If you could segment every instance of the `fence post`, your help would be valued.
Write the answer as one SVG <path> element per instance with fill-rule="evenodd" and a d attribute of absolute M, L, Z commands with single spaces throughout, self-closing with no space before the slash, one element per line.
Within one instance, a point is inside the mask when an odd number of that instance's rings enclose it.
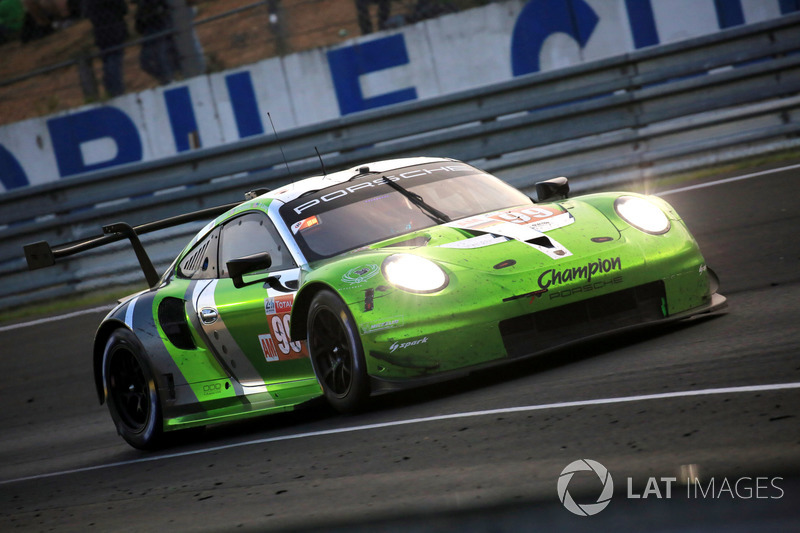
<path fill-rule="evenodd" d="M 279 0 L 269 0 L 267 5 L 269 17 L 269 24 L 276 41 L 276 50 L 278 55 L 282 56 L 288 54 L 289 50 L 286 32 L 286 26 L 283 19 L 285 14 Z"/>
<path fill-rule="evenodd" d="M 77 66 L 80 84 L 84 97 L 84 101 L 89 102 L 93 102 L 99 100 L 99 91 L 97 82 L 93 68 L 93 57 L 89 55 L 80 55 L 77 59 Z"/>
<path fill-rule="evenodd" d="M 194 32 L 193 20 L 194 14 L 192 8 L 186 5 L 186 0 L 166 0 L 171 8 L 175 31 L 174 39 L 179 54 L 181 71 L 184 77 L 191 77 L 200 75 L 205 73 L 205 60 L 201 45 Z"/>

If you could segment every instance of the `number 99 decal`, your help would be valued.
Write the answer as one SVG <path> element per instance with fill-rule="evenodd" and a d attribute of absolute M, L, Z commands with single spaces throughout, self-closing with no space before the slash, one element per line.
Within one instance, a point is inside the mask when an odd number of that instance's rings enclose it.
<path fill-rule="evenodd" d="M 289 336 L 290 326 L 290 316 L 288 313 L 283 315 L 276 315 L 272 317 L 271 325 L 271 329 L 273 337 L 278 344 L 278 348 L 282 354 L 289 355 L 291 351 L 296 353 L 300 353 L 302 348 L 299 341 L 292 342 Z"/>
<path fill-rule="evenodd" d="M 309 356 L 305 346 L 305 342 L 299 341 L 292 341 L 289 335 L 290 329 L 290 313 L 280 313 L 268 317 L 270 332 L 271 333 L 259 336 L 260 343 L 265 356 L 268 362 L 281 361 L 304 358 Z"/>

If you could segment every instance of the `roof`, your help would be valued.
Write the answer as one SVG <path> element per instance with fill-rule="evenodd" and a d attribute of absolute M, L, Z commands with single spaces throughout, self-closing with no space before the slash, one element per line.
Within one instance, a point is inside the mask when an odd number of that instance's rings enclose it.
<path fill-rule="evenodd" d="M 361 173 L 364 167 L 369 167 L 369 171 L 382 173 L 411 166 L 429 163 L 454 162 L 460 162 L 454 159 L 437 157 L 412 157 L 377 161 L 369 163 L 363 163 L 346 170 L 320 176 L 314 176 L 285 185 L 274 191 L 270 191 L 253 199 L 245 201 L 215 218 L 197 233 L 184 249 L 184 252 L 192 247 L 212 229 L 224 221 L 239 213 L 253 209 L 261 209 L 266 212 L 273 199 L 286 204 L 310 191 L 320 190 L 343 183 Z M 178 257 L 182 257 L 183 251 Z"/>
<path fill-rule="evenodd" d="M 385 160 L 359 164 L 349 169 L 320 176 L 314 176 L 283 186 L 275 191 L 271 191 L 258 198 L 265 199 L 276 199 L 282 202 L 287 203 L 310 191 L 319 190 L 346 182 L 358 174 L 362 173 L 361 169 L 368 167 L 369 171 L 381 173 L 410 166 L 428 163 L 445 162 L 453 162 L 453 159 L 434 157 L 414 157 Z"/>

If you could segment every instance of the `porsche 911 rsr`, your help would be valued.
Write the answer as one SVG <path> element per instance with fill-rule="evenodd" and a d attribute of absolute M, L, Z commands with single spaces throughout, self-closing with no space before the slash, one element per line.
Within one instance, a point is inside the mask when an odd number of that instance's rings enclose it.
<path fill-rule="evenodd" d="M 345 413 L 362 407 L 370 395 L 462 375 L 484 367 L 546 352 L 599 334 L 697 315 L 721 308 L 726 302 L 692 235 L 672 207 L 659 198 L 629 193 L 600 193 L 567 199 L 568 181 L 563 178 L 537 184 L 537 202 L 495 177 L 452 159 L 415 158 L 377 162 L 300 181 L 271 192 L 259 191 L 242 203 L 133 228 L 123 223 L 105 227 L 107 236 L 54 248 L 41 242 L 25 247 L 31 269 L 52 264 L 57 258 L 127 237 L 135 248 L 151 288 L 125 299 L 102 322 L 95 337 L 93 359 L 98 398 L 107 404 L 119 434 L 139 449 L 156 447 L 170 431 L 287 410 L 320 396 Z M 162 276 L 157 276 L 138 239 L 138 234 L 201 217 L 216 216 L 188 244 Z"/>

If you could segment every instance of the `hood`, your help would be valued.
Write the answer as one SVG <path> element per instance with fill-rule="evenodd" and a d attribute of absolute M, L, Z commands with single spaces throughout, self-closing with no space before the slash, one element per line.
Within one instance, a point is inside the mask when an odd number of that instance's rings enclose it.
<path fill-rule="evenodd" d="M 389 252 L 411 252 L 442 263 L 489 272 L 496 272 L 519 263 L 520 267 L 509 269 L 508 273 L 521 267 L 526 271 L 544 268 L 579 253 L 585 254 L 588 246 L 597 245 L 606 250 L 620 239 L 620 232 L 610 220 L 593 206 L 578 200 L 568 200 L 562 202 L 513 208 L 465 218 L 373 245 L 371 249 Z"/>

